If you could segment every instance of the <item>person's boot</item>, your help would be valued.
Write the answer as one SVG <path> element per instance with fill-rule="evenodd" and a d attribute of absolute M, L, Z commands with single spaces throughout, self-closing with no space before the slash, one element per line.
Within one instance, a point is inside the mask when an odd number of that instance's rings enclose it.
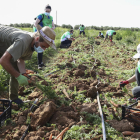
<path fill-rule="evenodd" d="M 42 65 L 40 63 L 38 66 L 39 71 L 40 70 L 42 70 Z"/>
<path fill-rule="evenodd" d="M 21 99 L 17 98 L 17 99 L 11 101 L 19 105 L 24 103 Z"/>
<path fill-rule="evenodd" d="M 70 42 L 68 45 L 67 43 L 67 47 L 70 47 L 71 46 Z"/>
<path fill-rule="evenodd" d="M 46 67 L 46 65 L 44 65 L 43 61 L 41 64 L 42 67 Z"/>

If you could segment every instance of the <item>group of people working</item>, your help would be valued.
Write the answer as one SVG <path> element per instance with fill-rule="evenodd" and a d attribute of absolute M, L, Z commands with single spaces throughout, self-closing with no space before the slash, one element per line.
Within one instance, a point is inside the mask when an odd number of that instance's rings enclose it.
<path fill-rule="evenodd" d="M 34 51 L 38 52 L 38 68 L 40 69 L 44 66 L 45 66 L 42 61 L 43 54 L 44 50 L 51 46 L 52 48 L 56 50 L 56 47 L 54 43 L 55 37 L 56 35 L 54 31 L 55 27 L 54 23 L 53 22 L 53 18 L 50 14 L 51 10 L 51 6 L 47 5 L 44 10 L 45 10 L 45 13 L 38 15 L 34 24 L 34 32 L 31 32 L 23 31 L 19 29 L 7 26 L 1 25 L 0 26 L 0 65 L 11 75 L 9 83 L 9 96 L 10 100 L 11 100 L 17 104 L 20 104 L 24 102 L 22 100 L 18 98 L 18 92 L 19 86 L 28 85 L 28 79 L 24 74 L 26 73 L 25 66 L 25 60 L 30 60 L 32 55 Z M 122 87 L 132 82 L 137 81 L 138 85 L 138 87 L 134 88 L 133 91 L 134 96 L 137 97 L 140 95 L 140 60 L 138 63 L 138 67 L 136 70 L 136 74 L 128 80 L 119 82 L 121 87 Z M 74 31 L 71 29 L 72 30 L 68 31 L 62 35 L 61 40 L 61 46 L 65 45 L 69 47 L 74 39 L 74 38 L 70 37 L 72 36 Z M 117 33 L 113 30 L 108 30 L 105 37 L 104 41 L 109 37 L 109 38 L 112 43 L 112 36 L 116 34 Z M 81 34 L 85 35 L 84 29 L 85 29 L 84 25 L 79 26 L 80 34 L 79 32 L 80 36 Z M 133 57 L 135 58 L 140 58 L 140 44 L 137 48 L 138 53 Z M 104 38 L 103 34 L 100 31 L 99 36 Z"/>
<path fill-rule="evenodd" d="M 109 36 L 109 39 L 111 43 L 113 39 L 113 35 L 116 35 L 116 32 L 113 30 L 107 30 L 106 35 L 104 41 L 104 43 Z M 104 36 L 102 32 L 99 32 L 98 38 L 99 37 L 104 38 Z"/>

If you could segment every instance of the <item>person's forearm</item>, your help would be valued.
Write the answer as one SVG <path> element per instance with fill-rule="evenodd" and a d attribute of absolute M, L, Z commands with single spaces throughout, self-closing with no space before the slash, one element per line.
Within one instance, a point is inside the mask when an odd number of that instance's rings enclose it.
<path fill-rule="evenodd" d="M 55 25 L 52 21 L 52 29 L 54 30 L 55 29 Z"/>
<path fill-rule="evenodd" d="M 130 84 L 131 83 L 136 81 L 136 76 L 135 75 L 133 76 L 129 79 L 127 80 Z"/>
<path fill-rule="evenodd" d="M 74 41 L 70 38 L 68 40 Z"/>
<path fill-rule="evenodd" d="M 0 60 L 0 63 L 2 66 L 8 73 L 17 78 L 20 74 L 17 70 L 14 69 L 14 68 L 10 62 L 11 61 L 6 61 Z"/>
<path fill-rule="evenodd" d="M 21 74 L 24 73 L 26 73 L 25 64 L 24 60 L 20 59 L 17 60 L 17 65 L 19 70 Z"/>
<path fill-rule="evenodd" d="M 9 52 L 6 51 L 0 59 L 0 63 L 7 72 L 13 76 L 17 78 L 20 74 L 16 69 L 15 70 L 11 63 L 10 60 L 11 62 L 12 56 Z"/>
<path fill-rule="evenodd" d="M 36 27 L 40 21 L 38 18 L 37 18 L 34 24 L 35 26 Z"/>

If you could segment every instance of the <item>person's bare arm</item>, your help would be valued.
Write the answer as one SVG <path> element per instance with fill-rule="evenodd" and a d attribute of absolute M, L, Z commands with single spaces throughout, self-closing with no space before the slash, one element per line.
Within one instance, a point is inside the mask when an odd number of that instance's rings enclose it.
<path fill-rule="evenodd" d="M 136 80 L 136 76 L 134 74 L 130 79 L 126 80 L 130 83 L 137 81 Z"/>
<path fill-rule="evenodd" d="M 109 39 L 112 40 L 112 36 L 109 36 Z"/>
<path fill-rule="evenodd" d="M 38 18 L 37 18 L 35 22 L 35 28 L 37 26 L 40 21 Z"/>
<path fill-rule="evenodd" d="M 12 55 L 8 52 L 6 51 L 2 57 L 1 56 L 0 63 L 7 72 L 13 76 L 17 78 L 20 74 L 17 70 L 15 70 L 10 61 L 12 59 Z"/>
<path fill-rule="evenodd" d="M 69 38 L 67 39 L 73 41 L 73 39 Z"/>
<path fill-rule="evenodd" d="M 18 59 L 17 61 L 17 65 L 19 70 L 21 74 L 26 73 L 25 64 L 24 60 L 22 59 Z"/>
<path fill-rule="evenodd" d="M 52 23 L 52 29 L 54 30 L 55 29 L 55 25 L 53 21 Z"/>

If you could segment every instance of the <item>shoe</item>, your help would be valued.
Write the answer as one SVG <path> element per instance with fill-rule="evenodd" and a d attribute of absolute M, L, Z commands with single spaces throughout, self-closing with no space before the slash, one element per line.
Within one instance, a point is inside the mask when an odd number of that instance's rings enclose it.
<path fill-rule="evenodd" d="M 67 47 L 70 47 L 71 45 L 72 44 L 67 44 Z"/>
<path fill-rule="evenodd" d="M 41 70 L 42 70 L 42 65 L 40 65 L 42 64 L 38 65 L 38 69 Z"/>
<path fill-rule="evenodd" d="M 130 98 L 129 101 L 129 103 L 135 103 L 137 100 L 137 98 Z"/>
<path fill-rule="evenodd" d="M 46 67 L 46 64 L 45 66 L 43 62 L 41 65 L 41 67 Z"/>
<path fill-rule="evenodd" d="M 19 105 L 25 103 L 20 99 L 19 98 L 11 101 Z"/>

